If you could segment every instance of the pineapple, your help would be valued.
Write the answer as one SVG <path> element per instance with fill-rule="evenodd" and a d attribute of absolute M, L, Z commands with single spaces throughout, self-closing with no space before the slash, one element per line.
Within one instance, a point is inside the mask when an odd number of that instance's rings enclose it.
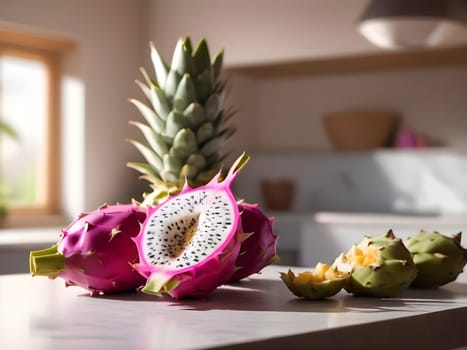
<path fill-rule="evenodd" d="M 145 82 L 135 81 L 147 98 L 149 105 L 135 99 L 130 99 L 140 112 L 146 123 L 129 121 L 143 133 L 145 141 L 129 140 L 139 151 L 147 162 L 129 162 L 127 165 L 141 173 L 141 177 L 149 182 L 153 192 L 144 194 L 144 204 L 157 204 L 169 194 L 179 193 L 186 181 L 190 186 L 195 187 L 205 184 L 221 167 L 221 163 L 229 154 L 221 154 L 221 148 L 235 131 L 227 122 L 232 115 L 232 111 L 224 111 L 225 83 L 220 79 L 223 57 L 223 49 L 214 56 L 212 63 L 206 39 L 201 39 L 194 51 L 189 37 L 180 38 L 176 46 L 170 68 L 159 54 L 154 45 L 150 43 L 151 56 L 156 78 L 152 79 L 142 67 L 141 71 Z"/>

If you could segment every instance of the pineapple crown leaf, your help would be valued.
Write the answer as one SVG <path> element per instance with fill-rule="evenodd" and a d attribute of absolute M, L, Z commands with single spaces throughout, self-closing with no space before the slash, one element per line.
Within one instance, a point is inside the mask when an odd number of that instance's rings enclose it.
<path fill-rule="evenodd" d="M 149 87 L 140 81 L 138 80 L 134 80 L 135 84 L 139 87 L 145 96 L 148 100 L 151 100 L 151 91 Z"/>
<path fill-rule="evenodd" d="M 129 142 L 134 145 L 146 160 L 150 166 L 151 165 L 156 170 L 160 172 L 163 171 L 163 164 L 160 157 L 156 155 L 157 154 L 145 145 L 135 140 L 129 139 L 127 139 L 127 142 Z"/>
<path fill-rule="evenodd" d="M 136 170 L 145 176 L 149 176 L 153 177 L 157 179 L 158 177 L 157 173 L 155 172 L 153 167 L 146 163 L 138 162 L 129 162 L 125 165 L 130 168 Z"/>
<path fill-rule="evenodd" d="M 173 103 L 173 107 L 175 111 L 183 112 L 189 105 L 197 100 L 197 96 L 196 89 L 190 74 L 185 73 L 181 79 L 175 92 Z"/>
<path fill-rule="evenodd" d="M 159 85 L 154 80 L 150 78 L 146 70 L 142 67 L 139 68 L 139 69 L 144 79 L 148 86 L 154 85 L 152 84 Z"/>
<path fill-rule="evenodd" d="M 212 65 L 215 81 L 217 81 L 220 76 L 221 71 L 223 63 L 223 59 L 224 51 L 225 50 L 221 49 L 215 54 L 214 59 Z"/>
<path fill-rule="evenodd" d="M 211 59 L 207 42 L 206 42 L 205 38 L 202 38 L 199 42 L 193 56 L 193 59 L 198 72 L 212 71 L 211 70 Z"/>
<path fill-rule="evenodd" d="M 150 42 L 151 59 L 153 64 L 156 76 L 156 78 L 158 85 L 162 87 L 165 86 L 166 81 L 169 69 L 169 68 L 166 62 L 162 59 L 157 50 L 153 42 Z"/>
<path fill-rule="evenodd" d="M 178 85 L 182 77 L 178 72 L 177 70 L 170 70 L 167 76 L 167 78 L 164 85 L 163 86 L 164 94 L 165 92 L 168 101 L 171 103 L 178 87 Z"/>
<path fill-rule="evenodd" d="M 187 46 L 187 39 L 180 39 L 177 43 L 173 56 L 170 68 L 171 71 L 177 71 L 179 75 L 183 75 L 186 73 L 195 74 L 195 69 L 193 58 L 191 54 L 191 41 Z"/>
<path fill-rule="evenodd" d="M 168 152 L 169 150 L 167 146 L 162 138 L 159 134 L 155 133 L 153 129 L 146 125 L 136 121 L 130 121 L 129 124 L 134 126 L 138 128 L 143 134 L 148 143 L 151 147 L 154 152 L 161 158 L 164 154 Z"/>
<path fill-rule="evenodd" d="M 150 126 L 153 129 L 158 133 L 163 133 L 164 129 L 165 129 L 164 122 L 153 110 L 143 103 L 135 99 L 130 99 L 129 101 L 137 107 L 137 108 L 143 116 L 146 121 Z"/>
<path fill-rule="evenodd" d="M 144 79 L 134 81 L 147 99 L 146 103 L 130 98 L 130 102 L 135 105 L 144 118 L 144 122 L 130 121 L 143 135 L 145 141 L 126 140 L 137 148 L 147 163 L 129 162 L 128 166 L 141 173 L 140 178 L 149 181 L 154 193 L 160 193 L 161 189 L 170 186 L 180 189 L 185 179 L 196 186 L 206 183 L 219 171 L 220 163 L 228 154 L 221 155 L 220 151 L 224 144 L 234 133 L 235 129 L 226 124 L 233 114 L 232 110 L 223 110 L 226 83 L 219 78 L 223 61 L 223 49 L 219 50 L 212 60 L 206 39 L 202 37 L 194 49 L 189 36 L 178 39 L 170 66 L 163 60 L 152 42 L 149 43 L 152 63 L 155 73 L 155 79 L 151 78 L 144 68 L 139 68 Z"/>
<path fill-rule="evenodd" d="M 191 55 L 192 51 L 192 45 L 191 40 L 189 36 L 185 36 L 187 37 L 182 38 L 184 46 L 185 46 L 189 54 L 190 53 Z"/>

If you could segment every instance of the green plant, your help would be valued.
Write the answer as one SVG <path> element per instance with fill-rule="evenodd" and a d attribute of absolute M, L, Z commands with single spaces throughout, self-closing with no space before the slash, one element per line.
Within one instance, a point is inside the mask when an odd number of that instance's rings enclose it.
<path fill-rule="evenodd" d="M 224 110 L 225 82 L 220 78 L 223 56 L 222 49 L 211 59 L 206 39 L 201 39 L 196 48 L 192 48 L 190 37 L 179 39 L 176 46 L 172 61 L 170 66 L 163 60 L 153 44 L 151 44 L 151 56 L 156 77 L 152 79 L 145 70 L 141 69 L 145 82 L 136 81 L 150 104 L 146 104 L 134 99 L 130 99 L 145 119 L 145 123 L 133 121 L 129 123 L 140 129 L 145 139 L 142 143 L 135 140 L 129 140 L 142 154 L 146 162 L 129 162 L 128 166 L 140 172 L 143 178 L 151 184 L 152 192 L 145 195 L 145 204 L 155 205 L 168 194 L 175 194 L 182 190 L 185 180 L 192 187 L 204 185 L 220 170 L 222 161 L 228 154 L 222 152 L 225 143 L 234 134 L 234 129 L 227 124 L 233 112 Z"/>
<path fill-rule="evenodd" d="M 5 185 L 2 178 L 2 170 L 0 165 L 0 217 L 4 217 L 6 215 L 7 211 L 7 202 L 5 193 L 6 191 Z M 3 121 L 0 120 L 0 136 L 3 134 L 15 139 L 18 139 L 18 135 L 16 131 L 7 123 Z"/>

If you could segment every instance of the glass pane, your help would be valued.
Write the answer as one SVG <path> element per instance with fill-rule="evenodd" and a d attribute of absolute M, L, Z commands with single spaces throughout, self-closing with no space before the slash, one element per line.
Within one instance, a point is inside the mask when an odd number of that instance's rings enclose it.
<path fill-rule="evenodd" d="M 7 56 L 0 56 L 0 117 L 1 125 L 11 127 L 17 135 L 13 138 L 3 127 L 0 133 L 0 176 L 1 190 L 0 195 L 5 199 L 8 206 L 15 207 L 33 206 L 43 204 L 44 196 L 43 189 L 41 185 L 42 179 L 45 169 L 45 136 L 47 99 L 47 67 L 39 61 Z"/>

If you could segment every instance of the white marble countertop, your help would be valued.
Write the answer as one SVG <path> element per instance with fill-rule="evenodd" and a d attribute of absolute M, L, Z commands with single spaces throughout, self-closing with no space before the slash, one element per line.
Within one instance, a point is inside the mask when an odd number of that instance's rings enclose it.
<path fill-rule="evenodd" d="M 18 228 L 0 229 L 0 250 L 8 250 L 21 248 L 40 249 L 44 248 L 44 246 L 52 245 L 58 241 L 61 230 L 59 227 L 45 227 L 43 228 Z"/>
<path fill-rule="evenodd" d="M 65 288 L 62 279 L 53 280 L 21 274 L 0 276 L 0 350 L 19 349 L 87 349 L 139 349 L 276 349 L 288 347 L 323 349 L 346 348 L 410 349 L 450 349 L 467 345 L 467 277 L 465 273 L 454 282 L 435 290 L 407 290 L 397 297 L 387 299 L 354 297 L 343 291 L 328 300 L 311 302 L 295 298 L 279 279 L 279 271 L 287 271 L 285 266 L 272 266 L 265 269 L 262 274 L 235 284 L 221 287 L 204 300 L 190 300 L 178 301 L 167 298 L 158 298 L 137 293 L 92 297 L 78 287 Z M 304 268 L 293 268 L 300 272 Z"/>

